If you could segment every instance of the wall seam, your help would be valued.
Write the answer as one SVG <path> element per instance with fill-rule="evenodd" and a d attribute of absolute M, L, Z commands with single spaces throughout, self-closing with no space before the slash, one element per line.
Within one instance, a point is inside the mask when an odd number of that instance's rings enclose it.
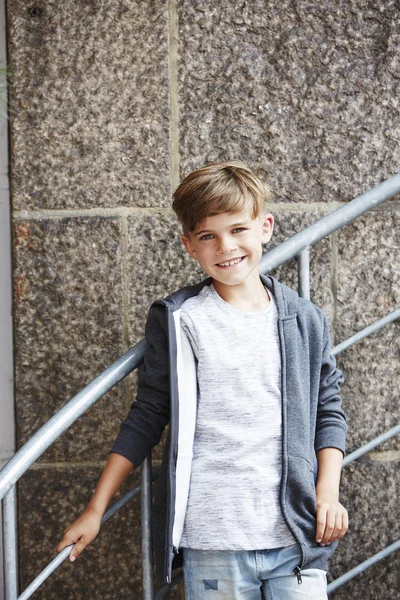
<path fill-rule="evenodd" d="M 374 451 L 367 454 L 368 458 L 373 462 L 396 462 L 400 460 L 400 450 L 391 450 L 387 451 Z"/>
<path fill-rule="evenodd" d="M 174 214 L 170 207 L 115 207 L 113 208 L 101 208 L 87 209 L 83 208 L 69 209 L 18 210 L 13 212 L 13 220 L 64 218 L 92 216 L 111 217 L 154 214 Z M 333 201 L 328 203 L 322 202 L 317 202 L 310 204 L 301 202 L 293 204 L 282 202 L 273 204 L 268 206 L 268 210 L 273 213 L 278 211 L 292 213 L 307 213 L 314 214 L 327 209 L 327 214 L 347 204 L 347 202 Z M 389 201 L 371 210 L 368 214 L 372 212 L 387 211 L 391 212 L 400 210 L 400 201 Z"/>
<path fill-rule="evenodd" d="M 130 300 L 129 277 L 129 243 L 128 220 L 128 215 L 124 213 L 121 217 L 121 242 L 122 264 L 122 344 L 124 354 L 129 348 L 129 312 Z M 128 410 L 131 403 L 132 391 L 131 387 L 132 385 L 131 377 L 124 378 L 123 385 L 124 406 L 125 410 Z"/>
<path fill-rule="evenodd" d="M 129 299 L 128 274 L 128 220 L 126 215 L 121 215 L 120 219 L 121 223 L 121 242 L 122 264 L 122 311 L 123 319 L 122 317 L 123 325 L 123 350 L 125 353 L 128 349 L 129 341 L 129 321 L 128 323 Z"/>
<path fill-rule="evenodd" d="M 72 209 L 51 209 L 34 211 L 17 211 L 13 214 L 14 218 L 19 220 L 24 219 L 35 219 L 52 218 L 59 219 L 71 217 L 112 217 L 116 218 L 121 217 L 127 217 L 135 214 L 142 215 L 168 211 L 168 208 L 156 207 L 147 207 L 143 208 L 139 207 L 114 207 L 116 208 Z"/>
<path fill-rule="evenodd" d="M 337 342 L 337 326 L 338 322 L 337 309 L 338 278 L 338 233 L 336 230 L 331 236 L 331 278 L 330 285 L 332 297 L 333 305 L 333 321 L 332 325 L 333 329 L 333 343 L 336 344 Z"/>
<path fill-rule="evenodd" d="M 59 219 L 71 217 L 89 217 L 97 216 L 101 217 L 142 216 L 140 215 L 169 214 L 174 215 L 173 210 L 169 207 L 117 207 L 113 208 L 77 209 L 53 209 L 34 211 L 27 211 L 23 210 L 14 212 L 13 216 L 15 220 L 38 219 Z M 277 203 L 267 208 L 272 212 L 278 211 L 292 213 L 302 213 L 306 212 L 316 214 L 324 209 L 329 209 L 327 214 L 347 204 L 340 202 L 333 202 L 331 203 L 313 203 L 313 205 L 301 204 L 289 205 L 285 203 Z"/>
<path fill-rule="evenodd" d="M 169 0 L 168 7 L 168 32 L 169 54 L 170 99 L 171 122 L 170 123 L 170 142 L 171 164 L 171 179 L 172 191 L 174 191 L 178 185 L 180 180 L 180 164 L 179 141 L 179 96 L 178 73 L 178 38 L 179 32 L 177 4 L 176 0 Z"/>

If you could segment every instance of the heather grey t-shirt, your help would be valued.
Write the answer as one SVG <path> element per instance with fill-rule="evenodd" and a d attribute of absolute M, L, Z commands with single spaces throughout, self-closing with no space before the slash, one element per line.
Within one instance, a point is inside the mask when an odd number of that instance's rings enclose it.
<path fill-rule="evenodd" d="M 247 313 L 224 302 L 212 285 L 204 287 L 198 295 L 186 301 L 181 308 L 181 325 L 189 339 L 197 360 L 198 392 L 198 404 L 189 495 L 181 546 L 204 550 L 244 550 L 267 549 L 288 546 L 295 542 L 284 520 L 279 501 L 282 447 L 281 429 L 280 357 L 276 305 L 271 293 L 269 306 L 259 313 Z"/>

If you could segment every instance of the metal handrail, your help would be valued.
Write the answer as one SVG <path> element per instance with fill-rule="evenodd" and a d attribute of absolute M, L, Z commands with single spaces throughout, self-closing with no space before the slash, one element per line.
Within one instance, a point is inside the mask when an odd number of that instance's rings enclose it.
<path fill-rule="evenodd" d="M 14 456 L 0 472 L 0 499 L 2 499 L 9 489 L 55 440 L 91 406 L 116 384 L 135 368 L 139 365 L 142 360 L 147 343 L 142 340 L 98 376 L 73 398 L 44 425 L 38 431 Z M 311 247 L 320 240 L 396 195 L 400 190 L 400 173 L 399 173 L 329 214 L 273 249 L 263 256 L 260 263 L 260 273 L 268 273 Z"/>
<path fill-rule="evenodd" d="M 147 342 L 142 340 L 93 380 L 48 421 L 16 454 L 0 472 L 0 498 L 14 498 L 14 485 L 26 471 L 61 434 L 73 424 L 84 412 L 142 362 Z M 298 256 L 300 296 L 309 298 L 309 250 L 317 242 L 400 192 L 400 174 L 398 174 L 328 215 L 264 255 L 260 263 L 260 272 L 267 273 L 294 257 Z M 332 351 L 336 354 L 399 317 L 400 308 L 335 347 Z M 62 551 L 28 587 L 18 600 L 28 598 L 68 555 L 72 546 Z M 347 464 L 398 433 L 399 425 L 356 451 L 347 458 Z M 149 462 L 142 474 L 142 485 L 145 492 L 142 496 L 142 505 L 145 509 L 146 518 L 149 519 L 150 507 L 149 484 Z M 152 590 L 153 586 L 151 569 L 149 567 L 145 574 L 145 597 L 154 598 Z M 142 549 L 147 555 L 151 554 L 150 538 L 147 534 L 142 540 Z M 161 598 L 172 584 L 157 591 L 155 598 Z M 342 584 L 337 580 L 328 586 L 328 592 Z M 102 519 L 105 520 L 117 510 L 114 505 Z M 350 572 L 361 572 L 366 561 Z M 381 558 L 371 557 L 370 561 L 375 562 Z M 387 549 L 374 556 L 382 556 Z M 338 579 L 344 579 L 348 574 Z M 152 564 L 148 560 L 148 567 Z"/>
<path fill-rule="evenodd" d="M 400 192 L 400 173 L 399 173 L 370 190 L 337 209 L 269 251 L 263 256 L 260 262 L 260 273 L 266 273 L 272 271 L 294 257 L 299 255 L 316 244 L 320 240 L 353 221 L 367 212 L 375 208 Z"/>
<path fill-rule="evenodd" d="M 386 557 L 395 551 L 399 548 L 400 541 L 397 541 L 368 559 L 347 573 L 332 582 L 328 586 L 328 593 L 333 591 L 360 573 L 373 564 Z M 54 571 L 67 559 L 74 544 L 64 548 L 42 571 L 31 583 L 18 598 L 18 600 L 27 600 Z M 383 434 L 375 438 L 355 451 L 345 457 L 342 466 L 343 468 L 369 452 L 378 446 L 400 433 L 400 425 L 397 425 Z M 121 508 L 134 497 L 138 494 L 142 486 L 144 490 L 150 489 L 145 480 L 144 484 L 137 485 L 126 493 L 107 510 L 101 521 L 102 524 L 110 518 Z M 162 598 L 170 589 L 181 581 L 182 577 L 181 571 L 172 580 L 170 584 L 166 584 L 157 591 L 154 596 L 154 600 Z M 151 471 L 152 481 L 156 481 L 159 471 L 159 467 Z M 146 547 L 143 552 L 148 553 L 150 547 L 146 538 Z M 146 502 L 148 503 L 150 499 L 149 494 L 146 494 Z M 148 506 L 146 512 L 147 514 L 151 513 Z M 150 468 L 144 476 L 146 478 Z M 151 529 L 147 527 L 147 533 Z"/>
<path fill-rule="evenodd" d="M 29 440 L 5 466 L 0 472 L 0 499 L 2 499 L 23 474 L 55 440 L 89 408 L 115 385 L 136 368 L 142 361 L 147 342 L 142 340 L 98 376 L 84 388 L 61 409 L 43 426 Z M 400 309 L 396 309 L 383 318 L 376 321 L 333 348 L 332 352 L 335 356 L 361 340 L 382 328 L 386 325 L 400 317 Z"/>
<path fill-rule="evenodd" d="M 15 529 L 17 521 L 16 506 L 16 489 L 14 486 L 6 496 L 3 502 L 3 532 L 4 554 L 4 579 L 5 589 L 16 598 L 18 587 L 18 556 L 15 537 Z"/>
<path fill-rule="evenodd" d="M 75 396 L 35 433 L 4 467 L 0 472 L 0 500 L 26 471 L 64 431 L 70 427 L 82 414 L 132 371 L 139 366 L 142 361 L 147 344 L 146 340 L 142 340 L 101 373 Z"/>

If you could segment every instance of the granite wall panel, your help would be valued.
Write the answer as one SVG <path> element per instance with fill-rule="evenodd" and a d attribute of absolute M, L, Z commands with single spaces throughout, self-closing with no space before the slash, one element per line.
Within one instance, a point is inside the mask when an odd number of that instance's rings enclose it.
<path fill-rule="evenodd" d="M 269 176 L 273 189 L 283 202 L 348 200 L 397 172 L 400 155 L 399 84 L 399 31 L 400 15 L 396 1 L 361 4 L 357 0 L 326 2 L 303 2 L 254 0 L 234 4 L 228 0 L 206 5 L 200 1 L 179 0 L 179 41 L 180 147 L 183 175 L 204 163 L 230 158 L 240 159 Z"/>
<path fill-rule="evenodd" d="M 338 233 L 337 314 L 336 326 L 338 341 L 342 341 L 391 312 L 400 305 L 400 267 L 397 259 L 400 242 L 399 214 L 389 208 L 383 207 L 363 217 Z M 343 352 L 338 359 L 346 375 L 343 395 L 349 422 L 348 449 L 354 449 L 397 424 L 400 407 L 398 384 L 400 375 L 399 344 L 400 325 L 398 320 Z M 381 449 L 399 449 L 398 437 L 388 442 Z"/>
<path fill-rule="evenodd" d="M 14 231 L 14 264 L 15 288 L 14 297 L 16 384 L 16 410 L 19 446 L 23 443 L 60 408 L 106 367 L 123 353 L 122 336 L 123 323 L 122 306 L 122 283 L 120 223 L 118 218 L 93 217 L 31 220 L 17 220 Z M 88 412 L 41 457 L 43 461 L 103 460 L 116 433 L 123 408 L 123 385 L 120 385 Z"/>
<path fill-rule="evenodd" d="M 144 2 L 136 0 L 97 0 L 86 2 L 43 0 L 28 4 L 23 0 L 10 0 L 8 4 L 10 66 L 12 73 L 12 111 L 11 126 L 13 177 L 12 190 L 14 210 L 30 209 L 87 208 L 125 206 L 158 206 L 166 204 L 170 195 L 168 41 L 167 0 Z"/>

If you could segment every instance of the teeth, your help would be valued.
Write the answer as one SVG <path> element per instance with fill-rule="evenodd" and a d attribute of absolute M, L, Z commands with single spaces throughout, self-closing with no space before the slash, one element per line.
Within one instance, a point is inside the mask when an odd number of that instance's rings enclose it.
<path fill-rule="evenodd" d="M 231 266 L 235 264 L 236 264 L 242 260 L 242 257 L 235 259 L 231 261 L 223 263 L 219 263 L 220 266 Z"/>

